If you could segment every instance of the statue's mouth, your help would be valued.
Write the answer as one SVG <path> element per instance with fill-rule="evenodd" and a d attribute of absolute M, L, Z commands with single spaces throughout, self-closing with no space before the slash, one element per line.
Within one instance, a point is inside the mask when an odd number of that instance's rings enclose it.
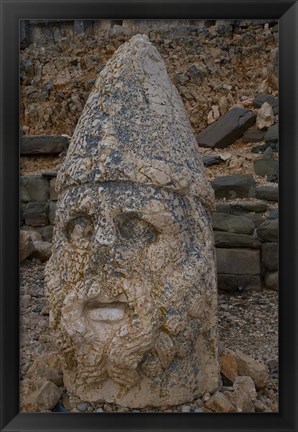
<path fill-rule="evenodd" d="M 106 323 L 119 321 L 123 319 L 127 312 L 129 307 L 127 303 L 122 302 L 118 301 L 113 301 L 109 302 L 109 301 L 102 302 L 97 300 L 93 300 L 88 302 L 85 306 L 85 310 L 86 314 L 90 320 L 98 322 L 106 322 Z"/>

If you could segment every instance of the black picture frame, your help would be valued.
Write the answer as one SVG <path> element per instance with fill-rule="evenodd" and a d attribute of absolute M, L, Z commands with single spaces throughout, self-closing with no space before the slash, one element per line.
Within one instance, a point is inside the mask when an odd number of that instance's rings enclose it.
<path fill-rule="evenodd" d="M 295 0 L 224 0 L 134 1 L 119 0 L 69 1 L 0 0 L 1 12 L 1 114 L 0 122 L 1 142 L 1 315 L 1 417 L 0 421 L 1 431 L 181 431 L 268 431 L 291 432 L 297 431 L 297 346 L 297 245 L 297 185 L 298 90 L 297 86 L 298 68 L 298 6 Z M 58 19 L 138 19 L 142 18 L 217 19 L 279 19 L 279 54 L 280 146 L 279 212 L 280 218 L 280 307 L 279 343 L 280 349 L 280 400 L 278 413 L 232 414 L 91 414 L 61 414 L 19 413 L 19 334 L 19 147 L 19 70 L 18 66 L 19 50 L 19 19 Z"/>

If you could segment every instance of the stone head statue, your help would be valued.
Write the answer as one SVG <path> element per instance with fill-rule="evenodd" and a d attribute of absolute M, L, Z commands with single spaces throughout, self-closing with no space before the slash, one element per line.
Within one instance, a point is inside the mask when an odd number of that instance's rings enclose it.
<path fill-rule="evenodd" d="M 46 268 L 46 280 L 50 311 L 50 322 L 58 349 L 63 359 L 64 385 L 83 400 L 112 402 L 129 407 L 158 406 L 162 404 L 179 404 L 216 389 L 218 385 L 217 335 L 216 312 L 217 300 L 213 237 L 209 213 L 213 205 L 213 193 L 205 177 L 196 142 L 180 97 L 167 74 L 165 64 L 158 52 L 145 35 L 136 35 L 129 42 L 122 45 L 101 72 L 89 97 L 75 131 L 65 160 L 57 178 L 57 189 L 59 194 L 52 256 Z"/>

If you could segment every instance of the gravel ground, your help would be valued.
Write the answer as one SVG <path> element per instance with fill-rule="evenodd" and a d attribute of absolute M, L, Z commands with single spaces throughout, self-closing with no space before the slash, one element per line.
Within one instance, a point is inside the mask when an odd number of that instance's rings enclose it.
<path fill-rule="evenodd" d="M 219 305 L 218 309 L 219 319 L 220 349 L 228 348 L 234 351 L 238 350 L 268 364 L 270 369 L 270 379 L 265 389 L 258 392 L 258 400 L 266 406 L 266 411 L 273 412 L 278 411 L 278 293 L 268 290 L 264 290 L 260 292 L 245 292 L 234 294 L 219 293 Z M 24 261 L 20 268 L 20 302 L 21 308 L 20 343 L 20 371 L 21 381 L 26 382 L 26 374 L 37 354 L 45 354 L 53 350 L 48 324 L 48 310 L 44 293 L 44 270 L 45 264 L 33 259 Z M 89 404 L 69 394 L 65 391 L 63 395 L 63 405 L 72 412 L 144 412 L 149 410 L 131 410 L 124 408 L 120 408 L 112 404 Z M 202 412 L 203 403 L 200 398 L 191 403 L 173 408 L 165 406 L 158 411 L 167 412 Z M 155 412 L 151 408 L 149 412 Z"/>

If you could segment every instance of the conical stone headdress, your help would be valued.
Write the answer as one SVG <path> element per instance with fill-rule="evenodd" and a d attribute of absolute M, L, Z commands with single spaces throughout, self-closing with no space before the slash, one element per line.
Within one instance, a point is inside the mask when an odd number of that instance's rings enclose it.
<path fill-rule="evenodd" d="M 87 101 L 72 138 L 68 152 L 57 178 L 57 190 L 61 191 L 70 186 L 88 183 L 114 181 L 131 182 L 163 188 L 181 194 L 197 196 L 205 207 L 212 210 L 214 201 L 214 195 L 211 187 L 204 174 L 204 168 L 199 154 L 198 147 L 180 96 L 168 77 L 165 64 L 157 50 L 150 42 L 146 35 L 136 35 L 118 49 L 101 72 Z"/>

